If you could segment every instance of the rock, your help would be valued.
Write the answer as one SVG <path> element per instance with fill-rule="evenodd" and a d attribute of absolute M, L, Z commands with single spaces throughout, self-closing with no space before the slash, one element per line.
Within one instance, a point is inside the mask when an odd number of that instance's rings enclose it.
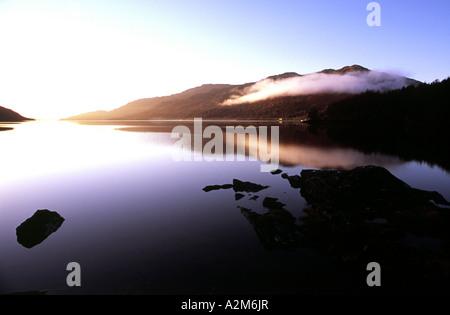
<path fill-rule="evenodd" d="M 284 173 L 283 173 L 281 177 L 288 180 L 292 188 L 296 189 L 301 188 L 301 178 L 299 175 L 295 175 L 289 176 L 288 174 Z"/>
<path fill-rule="evenodd" d="M 345 210 L 347 212 L 352 210 L 371 209 L 365 212 L 373 215 L 380 214 L 383 218 L 386 214 L 393 215 L 394 211 L 399 211 L 403 210 L 410 213 L 419 211 L 419 208 L 425 207 L 429 210 L 435 210 L 439 208 L 435 204 L 450 205 L 439 193 L 420 190 L 412 188 L 385 169 L 377 166 L 366 166 L 347 171 L 331 170 L 303 170 L 301 173 L 300 183 L 301 187 L 301 194 L 312 206 L 319 206 L 323 209 Z"/>
<path fill-rule="evenodd" d="M 240 193 L 236 193 L 235 195 L 235 199 L 236 201 L 242 199 L 245 195 Z"/>
<path fill-rule="evenodd" d="M 203 191 L 208 192 L 213 190 L 228 189 L 232 188 L 236 192 L 244 192 L 251 193 L 258 192 L 269 187 L 270 186 L 265 186 L 254 183 L 241 181 L 237 179 L 233 179 L 233 184 L 215 185 L 210 185 L 203 188 Z"/>
<path fill-rule="evenodd" d="M 203 188 L 204 191 L 207 192 L 214 190 L 226 189 L 230 189 L 234 187 L 233 186 L 232 184 L 225 184 L 223 185 L 210 185 Z"/>
<path fill-rule="evenodd" d="M 362 279 L 363 286 L 368 262 L 375 261 L 381 265 L 384 286 L 393 292 L 409 289 L 413 292 L 448 292 L 450 287 L 450 215 L 449 202 L 438 192 L 415 189 L 397 178 L 384 168 L 375 166 L 365 166 L 346 171 L 338 170 L 303 170 L 300 176 L 283 173 L 281 177 L 288 180 L 293 188 L 300 188 L 300 193 L 308 203 L 297 223 L 294 217 L 277 198 L 267 197 L 263 199 L 262 206 L 268 210 L 262 214 L 239 206 L 241 212 L 253 226 L 264 248 L 271 250 L 284 250 L 299 247 L 309 247 L 324 255 L 328 261 L 345 268 Z M 232 186 L 235 191 L 255 192 L 268 187 L 248 182 L 243 182 L 235 179 Z"/>
<path fill-rule="evenodd" d="M 233 179 L 233 190 L 236 192 L 258 192 L 269 187 L 270 186 L 264 186 L 257 184 L 249 182 L 244 182 L 237 179 Z"/>
<path fill-rule="evenodd" d="M 276 170 L 274 170 L 270 172 L 272 175 L 276 175 L 282 173 L 282 170 L 278 169 Z"/>
<path fill-rule="evenodd" d="M 279 202 L 277 198 L 267 197 L 263 199 L 263 206 L 266 208 L 270 209 L 274 209 L 278 208 L 281 209 L 286 205 L 280 202 Z"/>
<path fill-rule="evenodd" d="M 35 246 L 43 241 L 51 234 L 57 231 L 64 221 L 64 219 L 57 212 L 46 210 L 37 210 L 33 215 L 17 227 L 16 230 L 17 239 L 18 243 L 27 248 L 31 248 Z"/>
<path fill-rule="evenodd" d="M 265 249 L 269 250 L 290 249 L 298 247 L 301 236 L 298 231 L 298 227 L 295 223 L 295 218 L 287 211 L 281 208 L 270 209 L 269 211 L 263 214 L 259 214 L 249 209 L 242 207 L 238 207 L 243 215 L 245 216 L 252 225 L 256 232 L 261 243 Z"/>

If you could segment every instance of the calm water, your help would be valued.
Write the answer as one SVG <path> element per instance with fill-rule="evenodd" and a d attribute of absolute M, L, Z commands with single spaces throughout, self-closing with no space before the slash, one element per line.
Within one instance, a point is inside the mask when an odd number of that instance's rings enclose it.
<path fill-rule="evenodd" d="M 0 293 L 32 291 L 46 291 L 52 294 L 98 294 L 102 293 L 123 294 L 282 294 L 354 292 L 365 279 L 358 279 L 330 263 L 316 251 L 306 248 L 267 250 L 252 225 L 239 210 L 238 205 L 259 213 L 266 213 L 262 200 L 267 197 L 277 198 L 295 218 L 302 216 L 306 201 L 279 175 L 259 171 L 262 162 L 249 159 L 228 161 L 175 161 L 173 155 L 177 150 L 170 135 L 172 128 L 189 122 L 95 122 L 82 124 L 69 122 L 37 121 L 11 125 L 0 124 L 15 129 L 0 131 Z M 345 148 L 319 133 L 309 133 L 303 126 L 280 126 L 280 169 L 292 176 L 305 168 L 349 168 L 370 164 L 384 166 L 396 176 L 416 188 L 437 191 L 450 201 L 450 174 L 438 167 L 379 153 L 363 153 L 354 148 Z M 17 242 L 16 228 L 38 209 L 57 211 L 65 220 L 59 229 L 41 243 L 31 248 L 26 248 Z M 209 185 L 231 184 L 234 179 L 271 186 L 255 194 L 246 194 L 238 201 L 232 189 L 205 192 L 201 189 Z M 81 287 L 67 287 L 68 262 L 78 262 L 81 267 Z M 226 125 L 235 125 L 239 122 L 222 122 Z"/>

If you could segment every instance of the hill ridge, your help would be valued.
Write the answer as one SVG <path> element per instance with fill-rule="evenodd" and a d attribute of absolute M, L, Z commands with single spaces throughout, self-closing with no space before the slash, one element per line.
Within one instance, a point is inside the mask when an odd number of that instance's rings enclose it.
<path fill-rule="evenodd" d="M 225 84 L 205 84 L 171 95 L 137 99 L 111 111 L 96 111 L 69 117 L 65 120 L 145 120 L 168 119 L 191 119 L 198 117 L 213 119 L 260 119 L 297 118 L 305 116 L 313 108 L 322 108 L 327 105 L 355 94 L 351 92 L 330 92 L 310 93 L 295 95 L 287 95 L 271 97 L 256 101 L 239 103 L 239 97 L 251 92 L 256 88 L 267 83 L 282 83 L 290 80 L 307 79 L 310 74 L 325 76 L 329 74 L 335 74 L 344 76 L 348 74 L 375 74 L 377 73 L 359 65 L 344 66 L 338 70 L 326 69 L 315 73 L 302 75 L 295 72 L 287 72 L 277 75 L 270 76 L 257 82 L 252 82 L 239 85 Z M 415 84 L 420 82 L 405 77 L 389 75 L 395 79 L 400 79 L 410 84 Z M 224 106 L 227 101 L 238 99 L 238 104 Z"/>

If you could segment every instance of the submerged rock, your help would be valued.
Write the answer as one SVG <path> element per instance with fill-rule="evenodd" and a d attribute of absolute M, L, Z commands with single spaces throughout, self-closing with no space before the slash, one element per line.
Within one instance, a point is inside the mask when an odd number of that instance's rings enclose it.
<path fill-rule="evenodd" d="M 46 210 L 37 210 L 33 215 L 17 227 L 16 230 L 17 239 L 18 243 L 27 248 L 31 248 L 37 245 L 43 241 L 51 234 L 57 231 L 64 221 L 64 218 L 60 216 L 57 212 Z"/>
<path fill-rule="evenodd" d="M 295 223 L 295 217 L 289 212 L 282 208 L 274 208 L 263 214 L 259 214 L 247 208 L 242 207 L 238 207 L 240 211 L 252 225 L 256 232 L 260 241 L 264 248 L 268 250 L 291 249 L 297 247 L 299 244 L 301 235 L 299 234 L 298 227 Z"/>

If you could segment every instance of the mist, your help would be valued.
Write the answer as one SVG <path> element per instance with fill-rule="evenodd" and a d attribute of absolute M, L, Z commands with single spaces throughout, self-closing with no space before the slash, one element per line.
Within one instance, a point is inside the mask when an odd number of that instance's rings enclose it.
<path fill-rule="evenodd" d="M 239 94 L 234 95 L 224 102 L 223 105 L 231 105 L 254 102 L 277 97 L 324 93 L 348 93 L 355 94 L 364 92 L 368 90 L 379 91 L 384 91 L 402 88 L 408 84 L 405 77 L 384 72 L 370 71 L 364 72 L 357 71 L 345 74 L 335 74 L 315 73 L 302 76 L 276 80 L 270 79 L 265 79 L 255 83 Z"/>

